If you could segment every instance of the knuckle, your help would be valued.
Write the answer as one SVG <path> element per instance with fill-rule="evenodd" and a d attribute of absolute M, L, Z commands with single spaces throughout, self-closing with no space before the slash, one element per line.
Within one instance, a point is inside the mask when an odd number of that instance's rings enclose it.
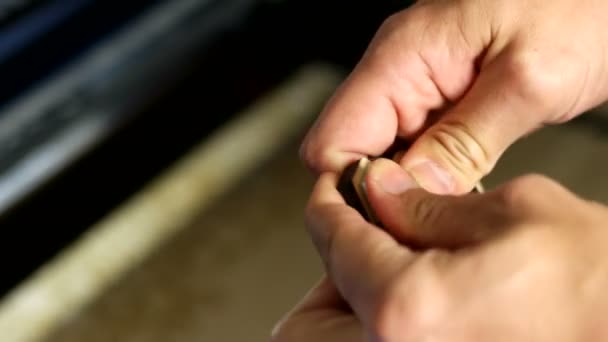
<path fill-rule="evenodd" d="M 457 170 L 472 180 L 477 179 L 488 173 L 494 163 L 490 153 L 473 131 L 464 123 L 452 120 L 447 120 L 436 125 L 430 133 L 433 140 L 437 142 L 439 147 L 443 150 L 446 160 Z"/>
<path fill-rule="evenodd" d="M 530 207 L 533 203 L 531 199 L 531 191 L 537 184 L 539 176 L 533 175 L 529 175 L 517 178 L 501 187 L 497 192 L 499 202 L 508 210 L 517 212 L 524 208 Z"/>
<path fill-rule="evenodd" d="M 391 59 L 394 59 L 395 53 L 395 47 L 411 43 L 411 32 L 416 31 L 416 22 L 421 21 L 404 11 L 393 14 L 386 18 L 380 26 L 376 33 L 367 50 L 364 59 L 379 70 L 385 70 L 390 63 Z"/>
<path fill-rule="evenodd" d="M 499 201 L 504 208 L 513 213 L 520 213 L 526 215 L 536 213 L 536 209 L 545 202 L 547 191 L 554 188 L 559 185 L 552 180 L 542 175 L 536 174 L 531 174 L 519 177 L 506 184 L 498 189 L 497 193 Z"/>
<path fill-rule="evenodd" d="M 405 10 L 397 12 L 387 17 L 383 22 L 377 32 L 375 41 L 385 43 L 384 46 L 389 47 L 394 43 L 398 46 L 409 43 L 413 43 L 418 39 L 420 34 L 428 27 L 429 21 L 433 16 L 428 6 L 422 6 L 419 4 Z"/>
<path fill-rule="evenodd" d="M 392 32 L 399 28 L 403 23 L 403 21 L 402 16 L 403 18 L 402 12 L 397 12 L 388 16 L 382 23 L 380 27 L 380 31 L 385 32 Z"/>
<path fill-rule="evenodd" d="M 519 52 L 514 54 L 510 57 L 506 66 L 508 74 L 513 85 L 523 93 L 521 94 L 533 95 L 537 95 L 540 91 L 542 81 L 537 72 L 539 70 L 532 53 Z"/>
<path fill-rule="evenodd" d="M 408 9 L 396 12 L 388 16 L 382 23 L 379 30 L 380 34 L 391 35 L 400 32 L 407 32 L 416 27 L 421 26 L 428 21 L 427 16 L 424 12 L 420 10 L 420 6 L 416 6 Z"/>
<path fill-rule="evenodd" d="M 515 188 L 524 190 L 527 188 L 535 187 L 534 188 L 542 187 L 544 188 L 552 182 L 549 178 L 541 174 L 532 173 L 530 174 L 524 175 L 516 178 L 510 182 L 510 188 Z"/>
<path fill-rule="evenodd" d="M 508 80 L 510 88 L 521 100 L 530 105 L 537 111 L 543 113 L 551 112 L 555 110 L 555 104 L 559 102 L 555 100 L 555 95 L 560 83 L 554 72 L 547 70 L 547 64 L 538 53 L 529 50 L 533 49 L 522 49 L 522 52 L 514 53 L 508 60 L 505 70 Z"/>
<path fill-rule="evenodd" d="M 405 203 L 404 207 L 409 209 L 412 213 L 406 213 L 406 217 L 411 218 L 412 223 L 409 232 L 409 238 L 420 243 L 424 243 L 427 239 L 432 238 L 433 230 L 428 227 L 434 227 L 442 218 L 445 211 L 440 201 L 438 201 L 436 196 L 430 196 L 422 190 L 412 190 L 405 196 L 402 199 Z"/>
<path fill-rule="evenodd" d="M 587 217 L 580 211 L 588 207 L 585 201 L 556 181 L 542 175 L 534 174 L 531 174 L 519 177 L 508 183 L 498 188 L 495 194 L 498 198 L 498 204 L 502 211 L 514 222 L 524 224 L 524 226 L 538 227 L 544 225 L 559 226 L 559 222 L 563 219 L 573 219 L 573 217 Z M 564 211 L 563 208 L 574 208 L 581 209 L 574 212 L 570 211 Z"/>
<path fill-rule="evenodd" d="M 551 189 L 561 187 L 561 185 L 550 178 L 541 174 L 532 173 L 516 178 L 514 181 L 514 186 L 540 189 L 544 190 L 547 189 Z"/>

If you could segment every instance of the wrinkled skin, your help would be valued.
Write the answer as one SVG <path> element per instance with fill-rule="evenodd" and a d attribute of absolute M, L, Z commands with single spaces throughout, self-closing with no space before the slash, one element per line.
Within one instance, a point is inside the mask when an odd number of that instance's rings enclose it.
<path fill-rule="evenodd" d="M 491 192 L 461 196 L 439 196 L 412 187 L 411 179 L 394 161 L 378 160 L 372 164 L 368 177 L 370 199 L 380 219 L 386 223 L 386 232 L 365 221 L 353 208 L 347 206 L 335 188 L 335 177 L 329 173 L 322 175 L 313 193 L 307 211 L 308 227 L 329 274 L 276 329 L 274 338 L 277 342 L 322 341 L 371 341 L 404 342 L 440 341 L 459 342 L 482 341 L 530 341 L 541 342 L 608 341 L 608 291 L 608 230 L 608 209 L 601 205 L 581 199 L 547 178 L 532 175 L 516 179 Z M 412 250 L 408 245 L 437 247 Z"/>
<path fill-rule="evenodd" d="M 607 207 L 579 198 L 551 180 L 538 176 L 520 177 L 487 194 L 465 194 L 492 168 L 505 150 L 517 139 L 544 125 L 562 123 L 608 99 L 608 0 L 427 0 L 394 15 L 383 24 L 358 65 L 328 103 L 302 145 L 301 157 L 319 177 L 306 211 L 307 226 L 327 269 L 327 275 L 277 326 L 272 339 L 279 342 L 324 341 L 440 342 L 479 341 L 608 341 L 608 258 Z M 348 163 L 361 157 L 381 155 L 398 140 L 410 141 L 411 147 L 394 162 L 382 159 L 374 161 L 368 175 L 368 196 L 386 231 L 371 225 L 344 202 L 335 188 L 337 176 Z"/>
<path fill-rule="evenodd" d="M 543 125 L 563 122 L 605 101 L 608 96 L 608 2 L 603 0 L 424 0 L 389 18 L 380 29 L 359 64 L 329 102 L 303 143 L 301 153 L 308 165 L 318 173 L 326 171 L 339 172 L 350 162 L 364 156 L 381 154 L 397 139 L 407 139 L 414 144 L 399 162 L 426 190 L 440 194 L 464 193 L 469 191 L 480 178 L 489 172 L 505 149 L 517 139 Z"/>

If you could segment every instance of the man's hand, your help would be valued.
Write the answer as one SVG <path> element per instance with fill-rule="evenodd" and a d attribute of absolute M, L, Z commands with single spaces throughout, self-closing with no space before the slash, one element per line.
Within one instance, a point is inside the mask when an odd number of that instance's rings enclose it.
<path fill-rule="evenodd" d="M 325 276 L 287 316 L 283 321 L 278 323 L 273 333 L 273 341 L 281 342 L 364 342 L 364 331 L 359 321 L 344 301 L 332 282 Z"/>
<path fill-rule="evenodd" d="M 397 138 L 415 142 L 399 163 L 427 190 L 439 194 L 458 194 L 468 192 L 480 178 L 489 172 L 505 149 L 519 137 L 545 124 L 559 123 L 599 104 L 608 97 L 608 0 L 513 0 L 507 1 L 485 0 L 426 0 L 389 18 L 380 29 L 361 61 L 330 102 L 305 140 L 301 150 L 302 158 L 318 173 L 328 171 L 339 172 L 349 163 L 363 156 L 378 156 L 385 152 Z"/>
<path fill-rule="evenodd" d="M 322 175 L 315 188 L 307 210 L 307 225 L 325 264 L 331 281 L 316 289 L 317 298 L 324 298 L 297 310 L 278 329 L 275 340 L 283 342 L 312 341 L 385 341 L 394 342 L 445 341 L 548 341 L 608 341 L 608 290 L 608 209 L 598 204 L 580 199 L 556 183 L 540 176 L 524 176 L 488 193 L 459 196 L 438 196 L 412 187 L 412 180 L 398 164 L 383 159 L 373 162 L 367 177 L 369 198 L 386 231 L 369 224 L 353 209 L 347 206 L 335 188 L 336 176 L 327 173 Z M 421 247 L 412 250 L 407 245 Z"/>

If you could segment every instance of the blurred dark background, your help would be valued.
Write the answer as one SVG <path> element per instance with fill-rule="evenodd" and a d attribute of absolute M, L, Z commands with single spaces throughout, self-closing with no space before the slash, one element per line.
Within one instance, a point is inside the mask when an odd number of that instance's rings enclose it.
<path fill-rule="evenodd" d="M 7 291 L 118 205 L 243 108 L 276 85 L 299 66 L 315 61 L 327 62 L 348 70 L 354 66 L 385 16 L 408 4 L 401 1 L 342 1 L 296 0 L 273 1 L 233 0 L 96 1 L 88 0 L 8 0 L 0 3 L 0 199 L 0 296 Z"/>

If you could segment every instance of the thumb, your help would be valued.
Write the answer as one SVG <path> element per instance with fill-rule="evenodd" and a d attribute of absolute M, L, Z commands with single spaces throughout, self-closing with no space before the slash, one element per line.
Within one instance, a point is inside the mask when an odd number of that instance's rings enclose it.
<path fill-rule="evenodd" d="M 534 74 L 517 67 L 518 63 L 513 61 L 513 56 L 498 57 L 482 70 L 471 88 L 455 106 L 445 113 L 442 118 L 421 135 L 402 158 L 400 164 L 409 172 L 419 185 L 428 191 L 438 194 L 462 194 L 470 191 L 481 178 L 491 171 L 499 157 L 514 141 L 540 126 L 546 115 L 542 114 L 548 110 L 542 87 L 534 79 Z"/>
<path fill-rule="evenodd" d="M 411 188 L 412 181 L 409 175 L 395 162 L 385 159 L 377 159 L 369 167 L 366 177 L 366 186 L 368 199 L 377 217 L 389 233 L 399 241 L 411 245 L 423 247 L 435 247 L 452 248 L 467 245 L 485 240 L 506 229 L 516 218 L 501 203 L 501 199 L 492 192 L 481 194 L 471 194 L 463 196 L 446 195 L 436 195 L 419 188 Z"/>

